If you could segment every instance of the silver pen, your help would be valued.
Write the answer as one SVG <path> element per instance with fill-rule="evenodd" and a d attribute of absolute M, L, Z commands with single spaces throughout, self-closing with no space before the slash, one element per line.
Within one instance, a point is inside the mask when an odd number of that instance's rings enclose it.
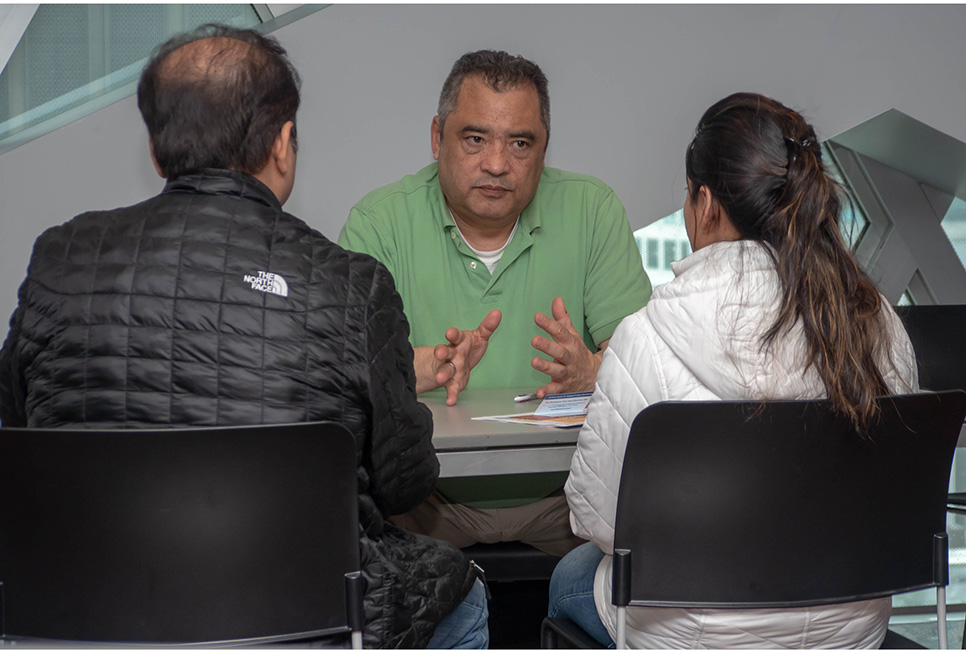
<path fill-rule="evenodd" d="M 536 393 L 532 393 L 528 394 L 523 394 L 515 396 L 513 400 L 518 403 L 526 402 L 539 399 Z"/>

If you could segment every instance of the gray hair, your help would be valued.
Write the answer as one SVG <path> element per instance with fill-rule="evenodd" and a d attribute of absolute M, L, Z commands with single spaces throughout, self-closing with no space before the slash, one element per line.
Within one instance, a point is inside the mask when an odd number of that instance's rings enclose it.
<path fill-rule="evenodd" d="M 535 87 L 539 100 L 541 121 L 547 133 L 548 141 L 550 132 L 550 105 L 547 79 L 538 65 L 520 56 L 513 56 L 504 51 L 480 50 L 465 54 L 456 61 L 443 85 L 439 100 L 437 112 L 441 135 L 445 121 L 449 114 L 456 110 L 458 97 L 464 79 L 471 75 L 479 75 L 484 83 L 494 91 L 501 92 L 517 88 L 522 85 L 531 84 Z"/>

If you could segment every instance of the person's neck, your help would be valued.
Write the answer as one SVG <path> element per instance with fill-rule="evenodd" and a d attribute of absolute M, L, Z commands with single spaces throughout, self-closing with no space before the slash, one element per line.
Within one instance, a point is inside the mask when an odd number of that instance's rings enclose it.
<path fill-rule="evenodd" d="M 477 222 L 465 220 L 450 208 L 450 213 L 458 227 L 464 239 L 472 248 L 481 252 L 487 252 L 499 249 L 506 244 L 517 222 L 518 216 L 506 220 Z"/>
<path fill-rule="evenodd" d="M 251 176 L 263 183 L 275 196 L 280 204 L 284 204 L 288 197 L 288 193 L 285 192 L 286 186 L 281 176 L 267 166 L 263 170 Z"/>

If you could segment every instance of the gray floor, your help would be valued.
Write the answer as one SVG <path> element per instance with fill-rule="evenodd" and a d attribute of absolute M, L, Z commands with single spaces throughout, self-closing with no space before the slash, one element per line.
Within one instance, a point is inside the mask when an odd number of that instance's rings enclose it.
<path fill-rule="evenodd" d="M 890 622 L 890 629 L 928 648 L 938 649 L 938 637 L 935 619 L 935 615 L 894 615 Z M 962 645 L 965 613 L 950 611 L 947 615 L 947 628 L 948 648 L 953 649 L 959 649 Z"/>

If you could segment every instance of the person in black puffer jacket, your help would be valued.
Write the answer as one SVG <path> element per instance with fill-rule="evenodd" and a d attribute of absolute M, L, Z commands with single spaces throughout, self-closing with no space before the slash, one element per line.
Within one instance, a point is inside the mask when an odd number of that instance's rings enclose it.
<path fill-rule="evenodd" d="M 432 413 L 417 401 L 409 329 L 393 280 L 385 267 L 370 256 L 347 252 L 281 209 L 293 186 L 296 153 L 294 121 L 299 102 L 298 77 L 278 43 L 253 31 L 208 26 L 165 43 L 149 62 L 139 84 L 138 99 L 159 173 L 168 180 L 161 194 L 131 207 L 82 214 L 38 237 L 0 357 L 0 417 L 5 427 L 130 428 L 264 424 L 330 420 L 346 425 L 357 441 L 361 555 L 365 587 L 365 647 L 409 647 L 487 644 L 485 597 L 470 562 L 453 546 L 394 527 L 385 518 L 412 509 L 432 493 L 440 470 L 432 444 Z"/>

